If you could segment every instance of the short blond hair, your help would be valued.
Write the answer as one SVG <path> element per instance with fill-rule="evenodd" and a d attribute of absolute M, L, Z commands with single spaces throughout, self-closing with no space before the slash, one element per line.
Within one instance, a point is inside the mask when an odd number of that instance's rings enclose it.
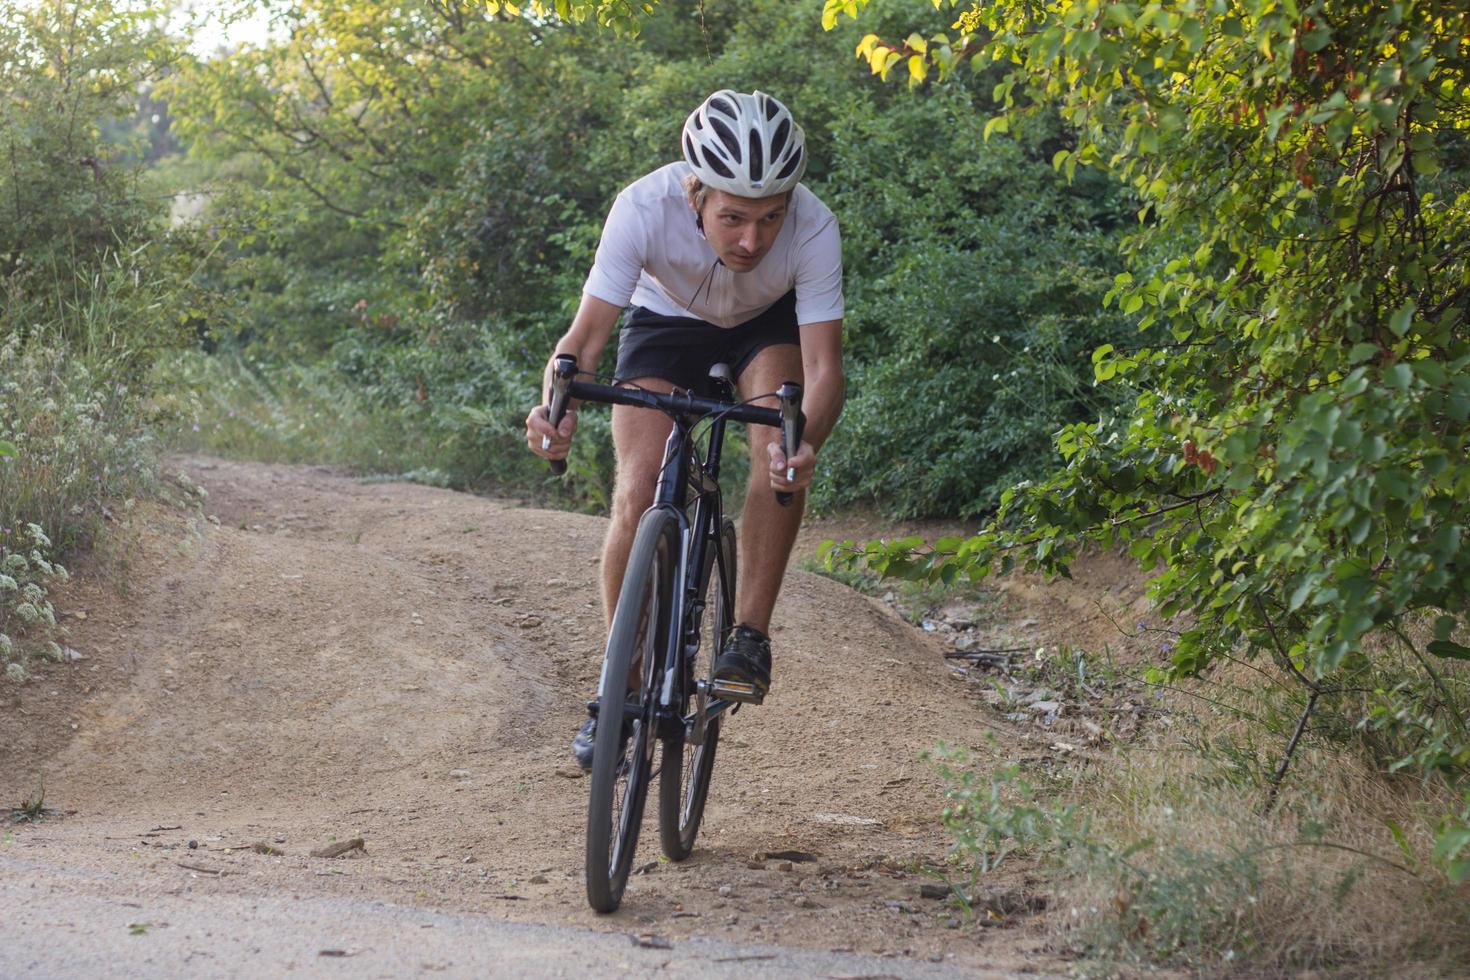
<path fill-rule="evenodd" d="M 691 172 L 684 177 L 683 186 L 690 204 L 697 213 L 701 213 L 708 196 L 710 188 L 702 181 L 696 173 Z"/>
<path fill-rule="evenodd" d="M 683 185 L 688 201 L 695 212 L 702 215 L 702 210 L 712 189 L 702 181 L 696 173 L 691 172 L 684 177 Z M 788 205 L 794 192 L 789 190 L 780 195 L 785 198 Z"/>

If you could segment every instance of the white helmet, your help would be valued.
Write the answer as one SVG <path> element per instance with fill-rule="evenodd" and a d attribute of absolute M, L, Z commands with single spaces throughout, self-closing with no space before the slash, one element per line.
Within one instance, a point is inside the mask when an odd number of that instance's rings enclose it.
<path fill-rule="evenodd" d="M 800 182 L 806 167 L 803 130 L 794 122 L 788 109 L 775 98 L 758 91 L 748 95 L 723 89 L 709 96 L 688 118 L 683 129 L 684 157 L 700 180 L 708 186 L 744 197 L 759 198 L 777 195 L 792 189 Z"/>

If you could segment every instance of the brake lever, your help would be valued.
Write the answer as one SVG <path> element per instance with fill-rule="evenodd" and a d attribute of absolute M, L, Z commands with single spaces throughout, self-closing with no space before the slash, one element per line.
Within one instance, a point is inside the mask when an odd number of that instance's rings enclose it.
<path fill-rule="evenodd" d="M 799 449 L 806 419 L 801 411 L 802 385 L 786 380 L 778 390 L 777 394 L 780 404 L 782 449 L 788 463 L 786 476 L 789 483 L 795 480 L 795 469 L 788 464 Z M 786 491 L 776 491 L 777 503 L 783 507 L 790 506 L 794 498 L 794 493 Z"/>
<path fill-rule="evenodd" d="M 570 354 L 561 354 L 554 358 L 551 386 L 551 397 L 548 409 L 548 418 L 553 428 L 558 428 L 566 413 L 571 384 L 577 372 L 577 358 Z M 565 459 L 547 460 L 553 475 L 561 476 L 566 472 L 567 464 Z M 551 444 L 550 436 L 543 436 L 542 445 L 543 450 L 549 449 Z"/>

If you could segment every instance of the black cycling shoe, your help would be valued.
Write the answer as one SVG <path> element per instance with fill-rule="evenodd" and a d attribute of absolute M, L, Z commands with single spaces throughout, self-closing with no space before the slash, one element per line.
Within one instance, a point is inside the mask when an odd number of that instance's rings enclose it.
<path fill-rule="evenodd" d="M 572 751 L 577 767 L 589 773 L 592 767 L 595 744 L 597 718 L 589 717 L 584 723 L 572 742 Z"/>
<path fill-rule="evenodd" d="M 594 715 L 586 720 L 572 742 L 572 752 L 577 765 L 582 771 L 590 772 L 593 764 L 598 718 Z M 624 751 L 626 748 L 626 741 L 631 733 L 629 727 L 625 722 L 622 734 Z M 589 702 L 589 710 L 596 710 L 596 702 Z"/>
<path fill-rule="evenodd" d="M 771 678 L 771 656 L 769 639 L 765 634 L 747 625 L 736 626 L 727 639 L 715 665 L 714 676 L 715 681 L 730 681 L 753 686 L 758 694 L 758 699 L 763 699 L 769 690 Z"/>

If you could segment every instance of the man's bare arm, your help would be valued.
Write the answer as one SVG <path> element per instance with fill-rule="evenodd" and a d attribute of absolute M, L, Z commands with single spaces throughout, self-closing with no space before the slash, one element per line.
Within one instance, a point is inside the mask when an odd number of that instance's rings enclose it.
<path fill-rule="evenodd" d="M 833 320 L 801 325 L 800 331 L 804 381 L 802 407 L 806 420 L 802 441 L 797 453 L 787 459 L 776 442 L 769 443 L 771 487 L 776 490 L 803 490 L 809 485 L 814 474 L 817 450 L 822 446 L 835 426 L 845 401 L 845 378 L 843 370 L 841 346 L 842 320 Z"/>
<path fill-rule="evenodd" d="M 800 330 L 804 383 L 802 406 L 807 419 L 803 439 L 819 450 L 834 428 L 845 401 L 845 379 L 842 354 L 842 320 L 834 320 L 801 325 Z"/>

